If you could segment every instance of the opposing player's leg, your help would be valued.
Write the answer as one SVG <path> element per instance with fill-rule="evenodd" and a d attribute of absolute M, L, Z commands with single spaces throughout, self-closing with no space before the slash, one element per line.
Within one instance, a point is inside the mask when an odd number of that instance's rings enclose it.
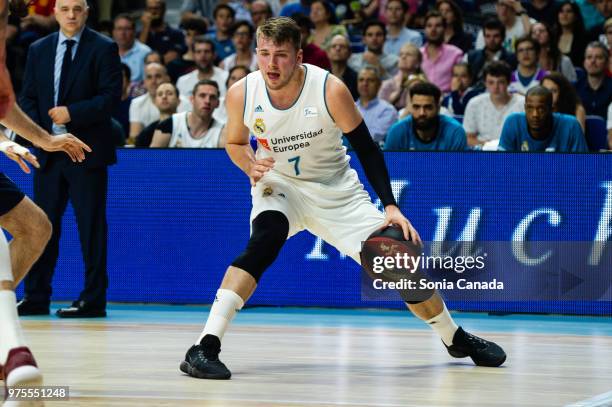
<path fill-rule="evenodd" d="M 231 372 L 218 358 L 221 348 L 221 341 L 232 319 L 254 292 L 258 282 L 265 270 L 271 265 L 278 255 L 289 234 L 289 221 L 286 215 L 280 211 L 270 210 L 259 213 L 252 222 L 252 229 L 250 238 L 246 248 L 234 261 L 226 272 L 220 288 L 217 292 L 206 323 L 202 332 L 195 343 L 188 351 L 184 360 L 179 369 L 193 377 L 208 379 L 227 379 L 231 378 Z"/>
<path fill-rule="evenodd" d="M 316 220 L 312 220 L 306 225 L 308 230 L 322 238 L 341 252 L 348 255 L 361 264 L 361 245 L 374 233 L 379 231 L 384 222 L 384 215 L 373 205 L 368 196 L 359 185 L 351 189 L 352 180 L 348 175 L 342 188 L 336 186 L 328 191 L 326 202 L 316 209 L 317 213 Z M 503 350 L 496 344 L 473 335 L 466 332 L 454 322 L 441 297 L 437 292 L 433 292 L 429 299 L 417 302 L 406 303 L 407 307 L 420 319 L 426 322 L 441 338 L 449 353 L 454 357 L 471 357 L 475 364 L 482 366 L 499 366 L 505 361 L 506 356 Z M 333 207 L 329 206 L 329 199 L 333 199 L 337 203 Z"/>
<path fill-rule="evenodd" d="M 42 375 L 30 351 L 26 345 L 18 318 L 14 288 L 13 275 L 11 269 L 11 262 L 8 243 L 2 231 L 0 231 L 0 351 L 0 377 L 4 380 L 5 396 L 7 387 L 29 387 L 42 385 Z M 13 401 L 3 404 L 14 406 L 29 405 L 29 404 Z"/>
<path fill-rule="evenodd" d="M 51 235 L 51 224 L 44 212 L 27 197 L 24 197 L 15 207 L 0 217 L 0 226 L 11 234 L 13 238 L 10 245 L 11 264 L 16 286 L 20 283 L 36 260 L 40 257 Z"/>

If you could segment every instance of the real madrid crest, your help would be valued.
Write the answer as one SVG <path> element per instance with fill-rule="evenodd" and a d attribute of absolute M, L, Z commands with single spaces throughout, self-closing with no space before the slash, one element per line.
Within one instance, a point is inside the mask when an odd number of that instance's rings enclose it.
<path fill-rule="evenodd" d="M 266 126 L 262 118 L 257 118 L 254 123 L 253 128 L 254 133 L 258 135 L 262 135 L 266 130 Z"/>
<path fill-rule="evenodd" d="M 273 194 L 273 190 L 270 186 L 266 186 L 263 192 L 263 197 L 271 196 Z"/>

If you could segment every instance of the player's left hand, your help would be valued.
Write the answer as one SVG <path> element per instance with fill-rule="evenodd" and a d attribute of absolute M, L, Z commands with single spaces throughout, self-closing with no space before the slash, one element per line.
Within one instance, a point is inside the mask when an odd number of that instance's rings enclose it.
<path fill-rule="evenodd" d="M 72 134 L 67 133 L 67 134 L 58 135 L 49 137 L 44 143 L 40 143 L 40 147 L 46 151 L 53 152 L 62 151 L 69 155 L 73 162 L 82 162 L 85 158 L 85 151 L 90 152 L 92 151 L 90 147 Z"/>
<path fill-rule="evenodd" d="M 31 173 L 27 163 L 29 163 L 38 169 L 40 167 L 36 157 L 26 148 L 12 141 L 5 141 L 0 143 L 0 149 L 7 157 L 16 162 L 25 173 Z"/>
<path fill-rule="evenodd" d="M 385 221 L 381 229 L 387 228 L 391 224 L 400 226 L 402 229 L 404 234 L 404 238 L 413 242 L 414 243 L 422 246 L 422 241 L 418 233 L 411 223 L 401 212 L 397 206 L 393 205 L 388 205 L 385 209 Z"/>
<path fill-rule="evenodd" d="M 57 125 L 62 125 L 70 122 L 71 118 L 67 107 L 63 106 L 58 106 L 49 110 L 48 113 L 53 122 Z"/>

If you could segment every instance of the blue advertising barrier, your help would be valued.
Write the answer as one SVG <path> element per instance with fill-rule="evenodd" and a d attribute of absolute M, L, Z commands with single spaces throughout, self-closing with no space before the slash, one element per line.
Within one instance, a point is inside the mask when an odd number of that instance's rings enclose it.
<path fill-rule="evenodd" d="M 393 187 L 403 212 L 409 218 L 425 240 L 504 242 L 515 240 L 562 242 L 574 242 L 581 247 L 597 246 L 598 267 L 587 264 L 594 258 L 580 260 L 585 269 L 572 263 L 572 275 L 587 280 L 598 272 L 598 281 L 610 281 L 611 268 L 608 244 L 612 235 L 612 155 L 594 154 L 431 153 L 385 153 Z M 232 164 L 223 150 L 140 150 L 124 149 L 119 151 L 119 164 L 110 168 L 108 207 L 109 235 L 109 300 L 126 302 L 185 303 L 210 303 L 227 266 L 244 248 L 249 232 L 250 191 L 247 178 Z M 362 301 L 360 282 L 360 266 L 304 231 L 288 241 L 277 261 L 264 275 L 249 305 L 348 307 L 403 307 L 399 302 Z M 604 284 L 595 294 L 592 289 L 582 298 L 538 300 L 526 297 L 517 298 L 449 299 L 449 308 L 461 310 L 515 312 L 546 312 L 580 314 L 612 314 L 612 289 Z M 54 279 L 54 300 L 75 300 L 83 284 L 82 259 L 73 211 L 69 206 L 63 224 L 59 259 Z M 512 264 L 497 264 L 497 273 L 509 281 L 519 279 L 524 287 L 541 280 L 536 273 L 546 272 L 546 262 L 534 268 L 533 273 L 516 272 Z M 31 196 L 31 176 L 21 173 L 15 165 L 6 160 L 2 165 L 8 175 Z M 353 158 L 351 164 L 365 181 L 358 159 Z"/>

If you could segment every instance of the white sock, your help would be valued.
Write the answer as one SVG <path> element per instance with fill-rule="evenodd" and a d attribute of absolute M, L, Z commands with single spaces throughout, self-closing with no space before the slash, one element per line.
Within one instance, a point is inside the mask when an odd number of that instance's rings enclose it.
<path fill-rule="evenodd" d="M 0 290 L 0 364 L 4 364 L 10 350 L 17 347 L 26 346 L 19 321 L 16 305 L 16 296 L 14 292 L 9 290 Z"/>
<path fill-rule="evenodd" d="M 449 313 L 445 305 L 443 311 L 438 315 L 430 319 L 425 321 L 441 338 L 444 343 L 448 346 L 452 346 L 454 335 L 458 328 Z"/>
<path fill-rule="evenodd" d="M 232 320 L 237 312 L 243 307 L 244 303 L 243 299 L 236 293 L 230 290 L 224 289 L 218 289 L 215 300 L 212 306 L 204 329 L 197 341 L 196 344 L 199 344 L 203 337 L 208 334 L 216 335 L 221 340 L 229 324 Z"/>

